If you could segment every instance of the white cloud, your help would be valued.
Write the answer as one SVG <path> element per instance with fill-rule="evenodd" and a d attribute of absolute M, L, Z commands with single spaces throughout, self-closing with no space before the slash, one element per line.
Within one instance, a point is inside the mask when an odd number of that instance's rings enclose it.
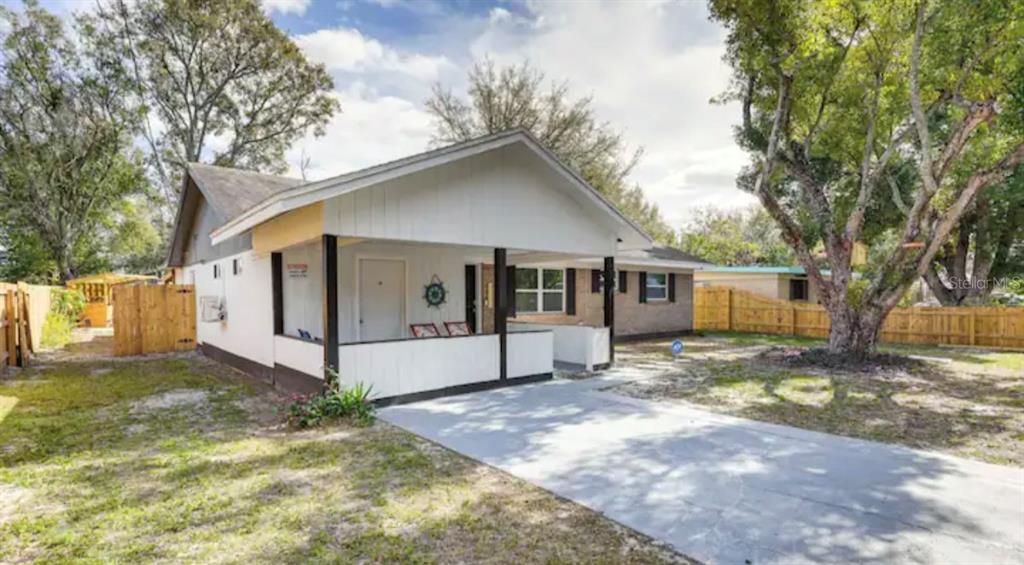
<path fill-rule="evenodd" d="M 531 4 L 528 16 L 489 17 L 489 26 L 470 46 L 474 57 L 488 56 L 504 64 L 528 60 L 554 80 L 568 80 L 576 96 L 592 95 L 597 114 L 625 132 L 627 141 L 646 150 L 632 177 L 659 206 L 667 220 L 676 227 L 685 222 L 691 209 L 709 204 L 739 206 L 751 204 L 754 198 L 734 188 L 735 175 L 748 159 L 732 140 L 732 125 L 739 121 L 739 109 L 736 105 L 714 106 L 708 101 L 726 88 L 731 72 L 721 59 L 725 49 L 722 30 L 708 20 L 704 6 L 689 3 L 617 2 L 539 2 Z"/>
<path fill-rule="evenodd" d="M 344 111 L 329 124 L 326 137 L 298 142 L 288 156 L 295 174 L 303 148 L 311 158 L 310 178 L 320 178 L 425 150 L 434 128 L 422 104 L 430 84 L 440 79 L 457 90 L 465 87 L 465 68 L 473 59 L 488 56 L 500 63 L 517 63 L 527 59 L 554 80 L 568 80 L 576 96 L 592 95 L 598 116 L 623 131 L 629 144 L 644 147 L 646 153 L 630 179 L 640 184 L 674 228 L 684 225 L 693 209 L 709 205 L 742 207 L 757 200 L 735 188 L 735 176 L 748 159 L 732 140 L 732 127 L 740 119 L 737 105 L 712 105 L 708 100 L 724 91 L 731 72 L 721 59 L 725 49 L 723 31 L 708 20 L 703 4 L 648 2 L 538 2 L 527 4 L 527 11 L 497 7 L 475 18 L 444 13 L 435 23 L 438 29 L 417 38 L 403 37 L 404 45 L 384 43 L 353 28 L 321 29 L 294 39 L 313 61 L 324 63 L 334 73 Z"/>
<path fill-rule="evenodd" d="M 300 16 L 304 14 L 309 6 L 311 0 L 262 0 L 261 4 L 264 10 L 269 14 L 276 12 L 283 14 L 293 13 Z"/>
<path fill-rule="evenodd" d="M 290 176 L 300 177 L 300 163 L 304 154 L 309 160 L 307 175 L 308 180 L 318 180 L 420 152 L 427 148 L 432 131 L 431 118 L 418 104 L 395 96 L 382 96 L 361 82 L 335 94 L 342 107 L 342 113 L 336 116 L 327 127 L 324 137 L 316 138 L 309 137 L 295 144 L 288 152 L 287 159 L 291 165 Z"/>
<path fill-rule="evenodd" d="M 383 44 L 376 39 L 364 36 L 359 30 L 347 28 L 320 29 L 312 33 L 295 37 L 294 40 L 312 61 L 324 64 L 329 71 L 364 72 L 395 72 L 409 75 L 421 81 L 436 81 L 442 70 L 452 65 L 446 57 L 403 52 Z"/>

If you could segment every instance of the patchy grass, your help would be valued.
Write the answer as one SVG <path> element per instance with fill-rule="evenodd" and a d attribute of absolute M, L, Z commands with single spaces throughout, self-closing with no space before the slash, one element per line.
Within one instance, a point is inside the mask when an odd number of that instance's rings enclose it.
<path fill-rule="evenodd" d="M 152 561 L 201 562 L 606 562 L 672 562 L 686 558 L 589 510 L 385 424 L 362 428 L 340 425 L 314 431 L 290 432 L 280 427 L 273 408 L 279 396 L 200 356 L 142 361 L 63 363 L 27 370 L 16 378 L 0 381 L 0 562 L 129 562 Z"/>
<path fill-rule="evenodd" d="M 619 361 L 658 370 L 659 377 L 618 386 L 616 391 L 639 397 L 688 401 L 713 411 L 836 434 L 941 451 L 988 462 L 1024 467 L 1024 354 L 921 346 L 886 346 L 883 352 L 914 356 L 921 361 L 901 367 L 883 366 L 869 372 L 795 367 L 784 362 L 780 355 L 771 355 L 772 348 L 821 346 L 820 340 L 759 335 L 719 334 L 683 339 L 687 353 L 679 360 L 673 361 L 667 340 L 644 342 L 622 346 L 616 354 Z"/>

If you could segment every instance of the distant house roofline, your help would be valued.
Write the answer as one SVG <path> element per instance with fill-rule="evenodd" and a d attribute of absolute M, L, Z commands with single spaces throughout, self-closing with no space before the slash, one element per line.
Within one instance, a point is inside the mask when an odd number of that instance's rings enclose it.
<path fill-rule="evenodd" d="M 716 273 L 732 273 L 755 274 L 785 274 L 806 276 L 806 272 L 804 268 L 800 266 L 712 266 L 704 269 L 705 272 Z M 825 269 L 820 271 L 823 276 L 831 276 L 830 270 Z"/>

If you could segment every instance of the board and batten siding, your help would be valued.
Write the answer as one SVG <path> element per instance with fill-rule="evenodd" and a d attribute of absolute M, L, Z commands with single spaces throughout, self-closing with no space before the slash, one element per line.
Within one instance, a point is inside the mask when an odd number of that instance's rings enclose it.
<path fill-rule="evenodd" d="M 324 227 L 326 232 L 341 236 L 469 245 L 567 253 L 598 257 L 614 255 L 617 244 L 616 223 L 567 180 L 542 162 L 527 148 L 517 144 L 388 181 L 329 199 L 324 203 Z"/>
<path fill-rule="evenodd" d="M 252 241 L 250 233 L 245 233 L 216 245 L 212 244 L 210 237 L 212 231 L 224 224 L 225 220 L 209 205 L 205 198 L 199 195 L 192 226 L 187 239 L 184 243 L 184 259 L 182 264 L 191 265 L 205 261 L 211 261 L 236 255 L 252 248 Z"/>
<path fill-rule="evenodd" d="M 465 265 L 473 262 L 466 255 L 465 248 L 442 246 L 367 242 L 340 247 L 338 252 L 339 270 L 339 338 L 342 343 L 358 341 L 359 259 L 390 259 L 403 261 L 405 266 L 405 277 L 403 337 L 409 337 L 408 324 L 433 322 L 443 331 L 443 321 L 465 321 Z M 431 283 L 435 274 L 447 290 L 446 301 L 438 307 L 429 307 L 424 298 L 425 286 Z"/>
<path fill-rule="evenodd" d="M 306 330 L 314 337 L 323 339 L 323 277 L 321 244 L 317 242 L 282 250 L 282 281 L 284 333 L 291 336 L 299 336 L 298 329 Z M 271 307 L 269 302 L 259 307 Z"/>

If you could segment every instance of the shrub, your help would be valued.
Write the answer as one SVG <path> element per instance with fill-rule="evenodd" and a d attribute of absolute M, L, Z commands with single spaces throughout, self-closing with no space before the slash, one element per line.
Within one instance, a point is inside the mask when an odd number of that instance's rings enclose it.
<path fill-rule="evenodd" d="M 51 292 L 51 302 L 50 311 L 76 322 L 85 307 L 86 301 L 84 294 L 77 290 L 61 288 L 54 288 Z"/>
<path fill-rule="evenodd" d="M 284 408 L 289 426 L 300 428 L 307 428 L 319 426 L 326 420 L 346 418 L 351 418 L 357 425 L 368 425 L 373 422 L 375 408 L 370 400 L 371 388 L 357 382 L 352 388 L 345 388 L 335 385 L 322 392 L 306 395 L 294 395 Z"/>
<path fill-rule="evenodd" d="M 51 304 L 42 328 L 41 345 L 45 348 L 55 348 L 62 347 L 71 341 L 71 332 L 77 323 L 78 318 L 85 306 L 86 300 L 81 291 L 60 288 L 56 288 L 51 290 Z"/>

